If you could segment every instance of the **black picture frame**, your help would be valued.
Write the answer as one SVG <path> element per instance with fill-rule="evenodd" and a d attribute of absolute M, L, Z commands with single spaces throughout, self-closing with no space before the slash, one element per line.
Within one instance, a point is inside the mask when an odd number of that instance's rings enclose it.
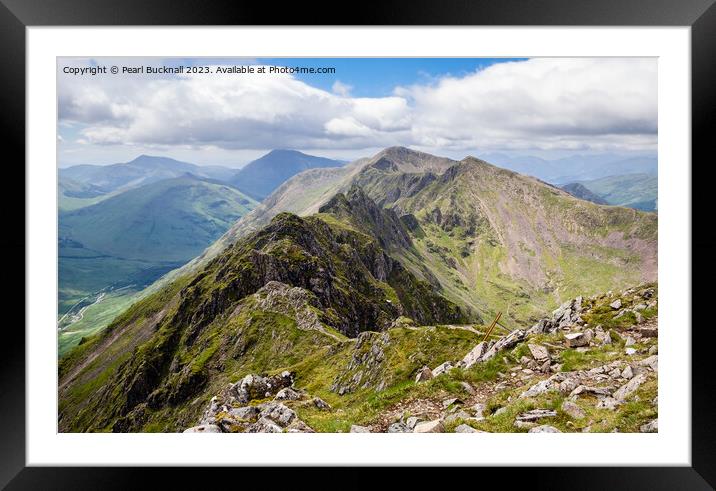
<path fill-rule="evenodd" d="M 120 2 L 104 0 L 0 0 L 0 125 L 6 164 L 3 169 L 6 184 L 15 183 L 3 192 L 5 233 L 0 235 L 0 248 L 4 262 L 3 298 L 13 313 L 4 316 L 3 350 L 0 362 L 0 485 L 12 489 L 121 489 L 142 487 L 157 480 L 166 484 L 167 473 L 188 486 L 198 479 L 206 487 L 206 479 L 217 475 L 214 469 L 193 469 L 75 468 L 25 467 L 25 352 L 24 315 L 25 295 L 24 264 L 16 258 L 25 257 L 25 215 L 19 211 L 19 202 L 25 203 L 24 187 L 15 184 L 25 180 L 24 169 L 17 163 L 25 157 L 25 30 L 27 26 L 132 25 L 462 25 L 635 26 L 690 26 L 692 46 L 692 261 L 698 261 L 700 277 L 713 278 L 716 232 L 713 226 L 699 227 L 714 221 L 709 215 L 712 183 L 704 174 L 712 165 L 712 128 L 716 113 L 716 11 L 715 0 L 493 0 L 391 1 L 362 5 L 348 11 L 333 3 L 288 3 L 175 0 L 127 0 Z M 684 329 L 692 328 L 692 467 L 597 468 L 535 468 L 510 471 L 508 484 L 514 486 L 525 480 L 532 489 L 712 489 L 716 484 L 716 431 L 713 423 L 715 382 L 712 376 L 711 329 L 707 311 L 711 292 L 697 286 L 693 275 L 692 304 L 703 306 L 684 318 Z M 505 480 L 505 469 L 482 469 L 472 477 L 486 483 L 497 477 Z M 345 483 L 352 483 L 360 470 L 335 468 L 333 473 Z M 317 478 L 304 470 L 291 470 L 297 481 Z M 407 477 L 420 478 L 426 470 L 414 469 Z"/>

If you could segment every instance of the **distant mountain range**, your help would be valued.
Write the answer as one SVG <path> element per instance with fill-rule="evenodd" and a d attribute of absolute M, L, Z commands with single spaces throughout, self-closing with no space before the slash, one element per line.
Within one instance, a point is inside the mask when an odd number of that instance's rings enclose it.
<path fill-rule="evenodd" d="M 552 160 L 548 160 L 532 156 L 512 156 L 496 153 L 481 155 L 481 157 L 490 162 L 501 167 L 538 178 L 551 184 L 560 185 L 598 179 L 603 177 L 630 174 L 641 174 L 656 175 L 658 171 L 658 162 L 656 157 L 645 156 L 629 157 L 611 154 L 589 155 L 584 156 L 576 155 Z"/>
<path fill-rule="evenodd" d="M 171 158 L 155 156 L 141 155 L 130 162 L 107 165 L 80 165 L 59 169 L 59 175 L 62 182 L 66 178 L 92 187 L 92 189 L 106 193 L 132 188 L 166 179 L 178 177 L 189 173 L 202 177 L 224 181 L 228 181 L 237 170 L 219 166 L 202 166 L 179 161 Z"/>
<path fill-rule="evenodd" d="M 244 167 L 234 176 L 229 180 L 233 185 L 260 201 L 270 194 L 285 181 L 291 177 L 303 171 L 314 168 L 320 168 L 341 167 L 345 162 L 306 154 L 292 150 L 273 150 L 260 158 L 251 162 Z"/>
<path fill-rule="evenodd" d="M 291 177 L 250 213 L 246 214 L 197 259 L 162 279 L 113 321 L 105 331 L 87 338 L 60 364 L 59 431 L 176 431 L 199 422 L 215 394 L 250 388 L 241 381 L 249 374 L 294 373 L 301 387 L 320 392 L 335 407 L 351 411 L 353 401 L 377 400 L 376 394 L 389 389 L 389 397 L 414 384 L 416 370 L 454 359 L 440 351 L 458 344 L 462 354 L 475 344 L 474 332 L 502 312 L 501 324 L 522 333 L 562 303 L 560 320 L 576 301 L 564 302 L 578 295 L 580 304 L 594 294 L 657 279 L 657 215 L 615 206 L 602 206 L 582 200 L 554 186 L 469 156 L 458 162 L 397 146 L 341 167 L 310 169 Z M 318 423 L 330 406 L 314 400 L 296 408 Z M 534 349 L 522 344 L 518 352 L 505 351 L 494 362 L 508 364 L 507 355 L 518 360 Z M 400 354 L 391 355 L 387 348 L 399 339 L 409 339 Z M 598 313 L 611 322 L 614 308 L 604 301 Z M 217 414 L 231 413 L 234 408 L 217 406 Z M 557 335 L 548 342 L 563 342 L 561 330 Z M 266 398 L 264 389 L 252 399 Z"/>

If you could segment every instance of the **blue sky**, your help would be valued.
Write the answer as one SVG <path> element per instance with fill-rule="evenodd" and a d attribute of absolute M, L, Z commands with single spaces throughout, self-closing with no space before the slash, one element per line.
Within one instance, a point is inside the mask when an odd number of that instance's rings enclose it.
<path fill-rule="evenodd" d="M 61 167 L 81 163 L 110 163 L 126 161 L 142 153 L 165 155 L 201 164 L 241 165 L 274 148 L 290 148 L 347 160 L 370 155 L 389 145 L 402 145 L 454 158 L 493 153 L 554 158 L 575 154 L 614 153 L 628 155 L 656 154 L 656 61 L 652 59 L 561 58 L 557 59 L 477 58 L 338 58 L 207 59 L 113 58 L 92 59 L 64 58 L 58 59 L 58 154 Z M 335 74 L 258 75 L 120 75 L 76 76 L 64 74 L 64 66 L 175 66 L 184 64 L 200 66 L 265 65 L 280 66 L 335 67 Z"/>

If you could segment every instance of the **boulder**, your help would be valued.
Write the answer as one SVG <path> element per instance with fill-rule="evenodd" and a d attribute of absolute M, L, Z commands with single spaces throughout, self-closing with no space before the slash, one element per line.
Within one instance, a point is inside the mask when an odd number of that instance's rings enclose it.
<path fill-rule="evenodd" d="M 556 411 L 547 409 L 533 409 L 517 416 L 516 421 L 527 422 L 533 422 L 546 417 L 556 417 L 557 415 Z"/>
<path fill-rule="evenodd" d="M 463 389 L 469 394 L 471 395 L 475 395 L 476 393 L 475 389 L 467 382 L 463 381 L 460 384 Z"/>
<path fill-rule="evenodd" d="M 239 403 L 246 403 L 256 399 L 263 399 L 271 396 L 275 394 L 283 388 L 292 386 L 294 381 L 295 374 L 284 370 L 281 374 L 267 377 L 251 374 L 246 376 L 240 381 L 233 385 L 230 390 L 230 395 L 234 397 Z"/>
<path fill-rule="evenodd" d="M 350 429 L 350 433 L 371 433 L 370 429 L 364 426 L 356 425 L 352 425 Z"/>
<path fill-rule="evenodd" d="M 627 348 L 625 348 L 625 354 L 629 356 L 633 355 L 636 353 L 636 349 L 629 347 Z"/>
<path fill-rule="evenodd" d="M 565 335 L 565 342 L 568 347 L 572 348 L 584 346 L 588 345 L 590 340 L 588 336 L 585 333 L 577 332 L 575 333 L 570 333 Z"/>
<path fill-rule="evenodd" d="M 265 417 L 260 417 L 257 422 L 251 425 L 248 429 L 248 433 L 282 433 L 283 429 L 277 424 L 272 420 Z"/>
<path fill-rule="evenodd" d="M 579 385 L 569 394 L 570 398 L 574 399 L 583 394 L 592 394 L 598 396 L 605 396 L 610 395 L 611 391 L 608 387 L 595 387 L 583 385 Z"/>
<path fill-rule="evenodd" d="M 622 303 L 621 299 L 618 299 L 611 303 L 610 302 L 610 307 L 614 310 L 618 310 L 622 307 Z"/>
<path fill-rule="evenodd" d="M 640 427 L 640 432 L 643 433 L 657 433 L 658 431 L 658 419 L 655 419 L 645 424 Z"/>
<path fill-rule="evenodd" d="M 291 409 L 284 405 L 279 403 L 267 403 L 259 406 L 261 412 L 259 415 L 260 419 L 268 419 L 283 427 L 288 426 L 297 417 L 295 412 Z"/>
<path fill-rule="evenodd" d="M 519 398 L 534 397 L 555 388 L 555 383 L 551 378 L 549 379 L 541 380 L 524 391 L 520 394 Z"/>
<path fill-rule="evenodd" d="M 290 387 L 287 387 L 280 390 L 276 393 L 275 400 L 298 400 L 302 398 L 303 394 Z"/>
<path fill-rule="evenodd" d="M 416 416 L 412 416 L 406 419 L 406 425 L 410 430 L 414 429 L 417 424 L 422 420 Z"/>
<path fill-rule="evenodd" d="M 601 397 L 598 401 L 596 407 L 600 409 L 616 410 L 620 403 L 619 401 L 609 396 Z"/>
<path fill-rule="evenodd" d="M 326 402 L 320 398 L 315 396 L 312 400 L 313 405 L 317 408 L 323 410 L 330 410 L 331 406 Z"/>
<path fill-rule="evenodd" d="M 432 371 L 432 377 L 436 377 L 445 373 L 455 367 L 451 361 L 446 361 L 434 369 Z"/>
<path fill-rule="evenodd" d="M 525 338 L 525 330 L 515 330 L 503 337 L 493 344 L 481 358 L 481 361 L 486 361 L 494 357 L 499 352 L 505 349 L 508 349 L 514 346 Z"/>
<path fill-rule="evenodd" d="M 388 433 L 408 433 L 413 432 L 405 424 L 400 422 L 397 422 L 390 425 L 387 430 Z"/>
<path fill-rule="evenodd" d="M 478 433 L 479 431 L 466 424 L 461 424 L 455 428 L 455 433 Z"/>
<path fill-rule="evenodd" d="M 434 420 L 432 421 L 421 422 L 416 425 L 413 431 L 415 433 L 440 433 L 444 431 L 443 423 L 439 420 Z"/>
<path fill-rule="evenodd" d="M 465 356 L 462 360 L 462 365 L 464 368 L 468 368 L 472 367 L 475 363 L 479 362 L 481 358 L 488 351 L 488 346 L 486 342 L 480 342 L 469 352 Z"/>
<path fill-rule="evenodd" d="M 550 359 L 550 355 L 548 349 L 542 345 L 532 344 L 528 344 L 528 348 L 532 356 L 535 360 L 539 362 L 543 362 Z"/>
<path fill-rule="evenodd" d="M 454 413 L 451 414 L 446 417 L 445 416 L 444 423 L 449 424 L 459 420 L 467 420 L 471 418 L 470 414 L 469 414 L 463 410 L 459 410 Z"/>
<path fill-rule="evenodd" d="M 639 365 L 642 366 L 650 368 L 654 371 L 658 371 L 658 355 L 652 355 L 644 359 L 639 362 Z"/>
<path fill-rule="evenodd" d="M 610 332 L 606 331 L 601 341 L 601 345 L 610 345 L 612 344 L 612 340 Z"/>
<path fill-rule="evenodd" d="M 258 407 L 252 406 L 245 406 L 247 407 L 233 408 L 229 409 L 229 415 L 233 418 L 242 421 L 255 421 L 258 417 L 260 412 Z"/>
<path fill-rule="evenodd" d="M 633 368 L 629 365 L 627 365 L 621 373 L 621 377 L 625 379 L 631 379 L 634 375 Z"/>
<path fill-rule="evenodd" d="M 183 433 L 221 433 L 219 426 L 211 424 L 201 425 L 189 428 L 183 431 Z"/>
<path fill-rule="evenodd" d="M 461 400 L 457 398 L 449 398 L 442 401 L 442 407 L 446 409 L 453 405 L 459 404 L 463 404 Z"/>
<path fill-rule="evenodd" d="M 419 370 L 416 376 L 415 381 L 417 383 L 426 381 L 432 379 L 434 376 L 432 371 L 429 367 L 425 366 Z"/>
<path fill-rule="evenodd" d="M 629 396 L 637 390 L 647 379 L 646 373 L 640 373 L 635 376 L 625 384 L 615 391 L 612 397 L 618 401 L 622 402 Z"/>
<path fill-rule="evenodd" d="M 542 425 L 530 429 L 527 433 L 561 433 L 561 431 L 556 428 L 552 426 L 546 425 Z"/>
<path fill-rule="evenodd" d="M 484 417 L 483 413 L 486 408 L 485 404 L 481 403 L 477 403 L 470 407 L 473 413 L 475 418 L 483 419 Z"/>
<path fill-rule="evenodd" d="M 569 416 L 574 419 L 582 419 L 586 417 L 586 414 L 582 408 L 575 403 L 566 399 L 561 406 L 562 411 Z"/>
<path fill-rule="evenodd" d="M 287 433 L 315 433 L 315 430 L 314 430 L 304 422 L 302 420 L 296 419 L 291 424 L 287 426 Z"/>

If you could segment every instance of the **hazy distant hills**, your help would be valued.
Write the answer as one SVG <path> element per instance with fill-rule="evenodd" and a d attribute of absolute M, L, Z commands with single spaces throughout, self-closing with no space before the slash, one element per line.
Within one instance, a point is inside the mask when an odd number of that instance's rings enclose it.
<path fill-rule="evenodd" d="M 81 165 L 60 169 L 59 173 L 61 180 L 68 178 L 81 183 L 92 186 L 96 189 L 108 193 L 123 188 L 130 188 L 170 178 L 178 177 L 188 173 L 201 177 L 220 180 L 227 180 L 236 170 L 225 167 L 217 166 L 201 166 L 179 161 L 171 158 L 145 155 L 141 155 L 130 162 L 107 165 Z"/>
<path fill-rule="evenodd" d="M 85 247 L 114 256 L 149 261 L 176 261 L 187 260 L 198 254 L 208 244 L 217 238 L 240 217 L 256 206 L 255 201 L 229 185 L 188 174 L 183 176 L 144 185 L 114 196 L 94 205 L 60 215 L 60 237 L 82 243 Z"/>
<path fill-rule="evenodd" d="M 231 178 L 230 182 L 238 188 L 257 199 L 261 200 L 270 194 L 285 181 L 291 177 L 303 171 L 314 168 L 329 168 L 342 166 L 345 162 L 306 154 L 292 150 L 273 150 L 262 157 L 249 163 Z"/>
<path fill-rule="evenodd" d="M 582 156 L 578 155 L 551 160 L 544 159 L 532 156 L 509 156 L 497 153 L 481 155 L 485 160 L 504 168 L 523 174 L 532 176 L 553 184 L 560 185 L 588 180 L 593 180 L 609 176 L 632 174 L 640 174 L 657 175 L 658 162 L 656 157 L 643 156 L 627 158 L 623 156 L 608 154 Z"/>
<path fill-rule="evenodd" d="M 611 176 L 593 180 L 581 181 L 568 186 L 580 186 L 607 203 L 613 205 L 623 206 L 646 211 L 657 211 L 658 179 L 656 175 L 648 174 L 628 174 Z"/>

